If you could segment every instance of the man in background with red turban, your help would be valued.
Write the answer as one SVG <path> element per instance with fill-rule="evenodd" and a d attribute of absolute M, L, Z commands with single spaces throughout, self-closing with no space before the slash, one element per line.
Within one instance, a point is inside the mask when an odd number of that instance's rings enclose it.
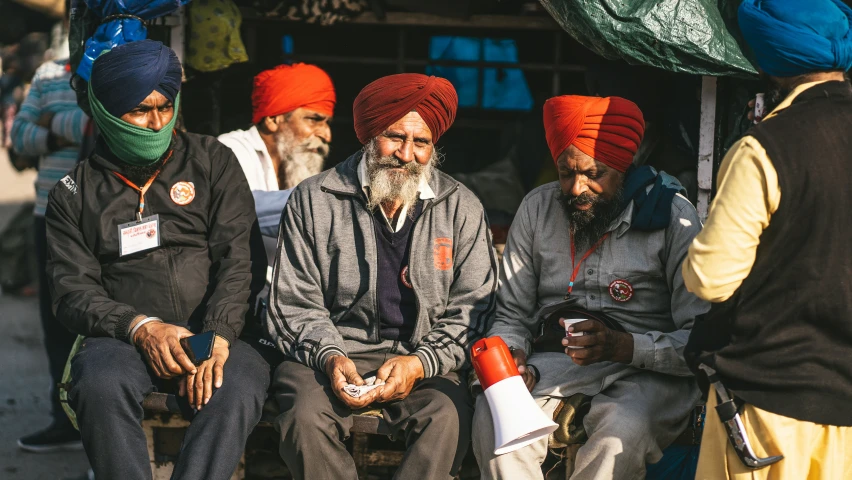
<path fill-rule="evenodd" d="M 582 423 L 589 440 L 578 451 L 572 479 L 645 479 L 646 463 L 659 462 L 663 450 L 682 432 L 700 395 L 682 354 L 695 317 L 707 311 L 709 305 L 686 291 L 680 270 L 688 248 L 701 226 L 696 210 L 681 194 L 676 179 L 649 167 L 631 166 L 644 134 L 643 114 L 633 102 L 617 97 L 562 96 L 549 99 L 544 106 L 544 123 L 547 142 L 558 170 L 559 181 L 536 188 L 523 200 L 510 231 L 502 262 L 495 319 L 486 336 L 500 336 L 513 349 L 512 354 L 527 385 L 539 405 L 550 417 L 565 398 L 581 395 L 590 408 Z M 481 394 L 476 402 L 473 445 L 484 478 L 542 478 L 541 465 L 547 453 L 547 438 L 507 454 L 496 457 L 493 423 L 488 403 Z"/>
<path fill-rule="evenodd" d="M 218 136 L 219 140 L 234 151 L 246 175 L 250 188 L 254 191 L 274 191 L 292 189 L 303 180 L 322 171 L 323 164 L 329 153 L 331 134 L 329 123 L 332 117 L 336 99 L 334 87 L 329 76 L 320 68 L 313 65 L 299 63 L 292 65 L 282 65 L 262 72 L 255 77 L 252 95 L 253 114 L 252 119 L 253 126 L 247 130 L 238 130 Z"/>
<path fill-rule="evenodd" d="M 282 65 L 262 72 L 255 77 L 252 95 L 252 127 L 247 130 L 238 130 L 221 135 L 217 138 L 234 152 L 247 179 L 254 198 L 256 211 L 269 263 L 267 274 L 267 287 L 260 294 L 261 299 L 266 299 L 272 271 L 271 267 L 276 250 L 281 213 L 293 188 L 305 179 L 321 172 L 330 150 L 331 134 L 330 125 L 336 100 L 335 90 L 328 74 L 317 66 L 301 63 Z M 268 355 L 267 360 L 274 363 L 276 357 Z M 269 347 L 257 345 L 263 351 Z"/>
<path fill-rule="evenodd" d="M 472 403 L 460 371 L 466 364 L 468 346 L 486 332 L 495 307 L 496 266 L 483 207 L 473 193 L 436 168 L 440 157 L 435 144 L 454 121 L 458 100 L 453 86 L 445 79 L 417 74 L 401 74 L 381 78 L 363 88 L 353 105 L 355 131 L 364 147 L 335 168 L 302 182 L 293 192 L 284 210 L 267 320 L 268 331 L 287 360 L 274 371 L 273 386 L 280 409 L 281 455 L 296 479 L 357 479 L 355 465 L 343 442 L 352 427 L 352 412 L 375 404 L 380 408 L 393 436 L 405 439 L 408 450 L 396 474 L 397 478 L 450 479 L 457 472 L 469 444 Z"/>

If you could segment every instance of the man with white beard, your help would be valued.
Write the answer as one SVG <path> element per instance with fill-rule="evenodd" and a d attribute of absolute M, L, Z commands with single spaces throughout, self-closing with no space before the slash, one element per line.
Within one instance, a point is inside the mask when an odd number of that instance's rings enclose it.
<path fill-rule="evenodd" d="M 253 112 L 252 119 L 253 126 L 247 130 L 238 130 L 221 135 L 217 138 L 234 152 L 247 179 L 254 198 L 256 211 L 269 263 L 273 263 L 282 211 L 293 188 L 306 179 L 321 172 L 330 150 L 331 132 L 329 125 L 336 100 L 334 87 L 328 74 L 317 66 L 298 63 L 291 65 L 281 65 L 262 72 L 254 78 L 252 97 Z M 271 278 L 272 269 L 270 265 L 267 272 L 267 287 Z M 263 302 L 266 297 L 265 289 L 259 297 Z M 268 357 L 267 361 L 274 362 L 274 357 Z"/>
<path fill-rule="evenodd" d="M 470 442 L 472 403 L 461 370 L 465 367 L 468 347 L 486 332 L 495 308 L 496 264 L 483 207 L 473 193 L 436 168 L 439 155 L 434 145 L 454 120 L 458 100 L 454 88 L 444 79 L 417 74 L 398 74 L 376 80 L 361 91 L 353 105 L 355 131 L 364 148 L 339 165 L 298 185 L 284 209 L 266 329 L 287 358 L 273 374 L 273 391 L 282 413 L 276 421 L 281 433 L 279 451 L 295 479 L 357 479 L 356 468 L 343 443 L 352 427 L 352 412 L 376 403 L 395 438 L 405 439 L 408 449 L 396 474 L 397 478 L 449 479 L 457 472 Z"/>
<path fill-rule="evenodd" d="M 292 189 L 303 180 L 322 171 L 323 164 L 329 153 L 331 134 L 329 125 L 336 100 L 334 88 L 330 78 L 322 69 L 313 65 L 299 63 L 292 65 L 282 65 L 262 72 L 255 77 L 252 95 L 253 115 L 252 120 L 253 126 L 247 130 L 238 130 L 218 136 L 219 140 L 234 151 L 245 174 L 252 191 L 275 191 Z"/>

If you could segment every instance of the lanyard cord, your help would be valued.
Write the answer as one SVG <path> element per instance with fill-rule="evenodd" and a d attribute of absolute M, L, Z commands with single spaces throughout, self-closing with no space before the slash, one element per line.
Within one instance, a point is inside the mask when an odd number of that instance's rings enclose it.
<path fill-rule="evenodd" d="M 567 290 L 566 299 L 572 292 L 575 280 L 583 263 L 606 239 L 609 235 L 609 233 L 604 234 L 589 250 L 587 250 L 578 263 L 575 264 L 575 246 L 573 237 L 573 233 L 570 234 L 570 249 L 573 272 L 570 278 L 569 285 Z"/>
<path fill-rule="evenodd" d="M 166 162 L 172 157 L 173 150 L 170 150 L 163 163 L 140 189 L 139 187 L 120 173 L 113 171 L 112 173 L 124 182 L 128 186 L 139 192 L 139 201 L 137 213 L 137 220 L 141 221 L 145 206 L 144 195 L 165 166 Z"/>

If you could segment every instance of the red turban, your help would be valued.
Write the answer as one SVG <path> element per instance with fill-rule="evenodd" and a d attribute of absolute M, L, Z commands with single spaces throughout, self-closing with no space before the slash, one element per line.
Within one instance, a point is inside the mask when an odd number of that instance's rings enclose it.
<path fill-rule="evenodd" d="M 554 161 L 571 145 L 597 160 L 621 172 L 625 172 L 631 164 L 643 137 L 645 126 L 642 113 L 635 103 L 619 97 L 592 97 L 568 95 L 548 99 L 544 105 L 544 123 L 547 142 Z"/>
<path fill-rule="evenodd" d="M 258 124 L 264 117 L 284 114 L 300 108 L 306 108 L 328 116 L 332 115 L 336 99 L 334 87 L 328 74 L 317 66 L 300 63 L 290 65 L 280 65 L 272 69 L 263 71 L 254 78 L 252 97 L 253 114 L 251 123 Z"/>
<path fill-rule="evenodd" d="M 430 129 L 433 142 L 437 142 L 441 135 L 452 125 L 457 111 L 458 99 L 455 89 L 449 81 L 443 78 L 413 73 L 385 76 L 365 86 L 354 101 L 353 112 L 356 135 L 361 143 L 365 144 L 412 111 L 417 111 Z"/>

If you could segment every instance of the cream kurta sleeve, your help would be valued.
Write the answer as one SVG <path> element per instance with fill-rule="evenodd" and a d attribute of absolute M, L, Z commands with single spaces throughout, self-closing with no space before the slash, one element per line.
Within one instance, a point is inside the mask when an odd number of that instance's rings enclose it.
<path fill-rule="evenodd" d="M 717 194 L 712 203 L 706 225 L 693 241 L 682 267 L 683 278 L 687 289 L 702 299 L 713 302 L 723 302 L 733 295 L 753 267 L 761 233 L 768 227 L 771 216 L 778 208 L 781 194 L 777 174 L 765 150 L 754 137 L 746 136 L 732 146 L 720 167 L 717 185 Z"/>

